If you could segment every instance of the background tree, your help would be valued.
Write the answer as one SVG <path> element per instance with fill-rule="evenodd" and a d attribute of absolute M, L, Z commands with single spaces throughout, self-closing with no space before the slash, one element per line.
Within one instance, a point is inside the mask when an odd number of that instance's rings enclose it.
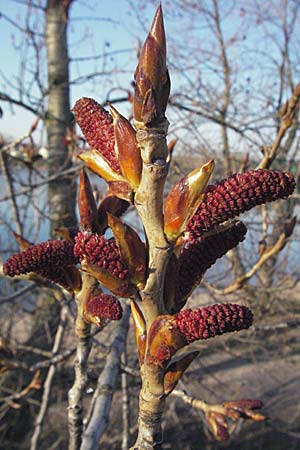
<path fill-rule="evenodd" d="M 168 116 L 176 126 L 172 126 L 170 135 L 180 138 L 173 156 L 174 166 L 177 170 L 177 178 L 191 170 L 185 161 L 187 148 L 196 160 L 201 149 L 200 164 L 214 155 L 217 160 L 217 168 L 224 164 L 224 170 L 216 175 L 218 179 L 229 170 L 235 170 L 241 165 L 243 171 L 247 164 L 254 168 L 261 159 L 261 147 L 268 154 L 268 147 L 273 140 L 274 134 L 280 130 L 280 121 L 279 114 L 285 101 L 294 89 L 298 80 L 288 84 L 286 80 L 291 78 L 289 74 L 294 67 L 297 72 L 299 62 L 293 50 L 298 48 L 296 31 L 298 20 L 298 2 L 271 3 L 265 7 L 259 3 L 252 9 L 252 5 L 226 4 L 225 6 L 219 2 L 206 2 L 201 7 L 195 2 L 185 2 L 184 10 L 179 2 L 169 10 L 166 4 L 166 15 L 170 14 L 168 30 L 180 23 L 180 32 L 167 32 L 173 38 L 180 38 L 179 42 L 169 44 L 169 66 L 178 76 L 173 82 L 173 88 L 170 100 Z M 294 286 L 298 279 L 298 269 L 291 277 L 290 268 L 283 272 L 282 266 L 275 265 L 278 258 L 269 258 L 267 264 L 254 266 L 256 277 L 254 287 L 240 292 L 241 286 L 245 284 L 238 281 L 240 276 L 251 275 L 252 264 L 259 259 L 259 255 L 248 246 L 242 251 L 240 260 L 246 266 L 236 265 L 243 270 L 232 274 L 233 283 L 228 282 L 224 275 L 231 275 L 221 267 L 210 276 L 205 299 L 205 303 L 210 301 L 208 294 L 228 300 L 233 292 L 237 298 L 247 294 L 252 302 L 262 298 L 262 293 L 269 293 L 274 300 L 272 280 L 277 283 L 276 288 L 277 292 L 289 292 L 288 296 L 292 298 Z M 278 214 L 269 208 L 263 212 L 263 220 L 256 215 L 250 218 L 253 234 L 250 239 L 256 245 L 251 248 L 256 250 L 257 234 L 263 239 L 258 251 L 273 249 L 273 244 L 278 242 L 282 228 L 278 223 L 287 224 L 294 213 L 292 203 L 286 216 L 282 215 L 282 204 Z M 287 139 L 278 142 L 280 147 L 275 148 L 276 152 L 287 156 L 288 162 L 280 160 L 280 168 L 285 169 L 294 161 L 298 151 L 298 119 L 295 115 L 292 126 L 286 133 Z M 16 228 L 10 223 L 5 225 L 18 230 L 27 230 L 24 221 L 25 214 L 18 203 L 20 186 L 16 183 L 14 175 L 15 167 L 6 164 L 10 191 L 10 201 L 15 211 L 16 224 L 21 224 Z M 24 98 L 29 98 L 29 88 L 27 87 L 23 96 L 23 103 L 44 118 L 49 116 L 43 102 L 31 96 L 29 101 L 25 102 Z M 12 320 L 5 326 L 3 334 L 9 342 L 11 336 L 17 350 L 21 349 L 15 338 L 15 328 Z M 284 326 L 289 323 L 290 316 L 285 314 L 297 311 L 295 304 L 286 302 L 280 325 Z M 54 344 L 53 350 L 62 360 L 74 352 L 74 348 L 62 340 L 64 346 L 60 352 Z M 28 165 L 28 188 L 29 195 L 28 204 L 32 204 L 32 193 L 30 189 L 35 182 L 31 177 L 36 174 L 36 165 Z M 26 33 L 38 56 L 40 48 L 38 44 L 44 37 L 31 33 L 30 26 Z M 40 11 L 40 17 L 44 17 L 46 9 L 29 1 L 28 20 L 36 17 L 32 11 Z M 11 299 L 11 287 L 3 297 L 4 317 L 13 317 L 11 307 L 7 302 L 7 298 Z M 49 376 L 50 382 L 45 385 L 45 399 L 51 393 L 63 391 L 58 383 L 53 385 Z M 98 376 L 98 363 L 103 366 L 103 360 L 97 351 L 95 357 L 90 360 L 90 365 Z M 51 437 L 51 442 L 65 447 L 66 436 L 58 432 Z M 293 343 L 294 336 L 291 332 L 281 342 L 280 348 L 284 348 L 283 341 L 292 352 L 295 347 Z M 73 374 L 60 368 L 59 372 L 67 381 L 67 386 L 63 389 L 65 393 L 72 382 Z M 62 149 L 66 150 L 65 144 L 72 145 L 72 134 L 60 131 L 63 138 Z M 60 325 L 57 329 L 56 345 L 60 345 L 59 340 L 67 309 L 62 312 Z M 111 427 L 109 432 L 104 438 L 104 445 L 120 447 L 119 441 L 110 441 Z M 275 78 L 282 80 L 278 89 L 278 105 L 273 99 Z M 213 394 L 217 401 L 227 399 L 218 385 Z M 3 410 L 17 411 L 9 407 L 13 398 L 5 396 Z M 22 366 L 24 358 L 17 353 L 15 364 L 24 370 L 29 367 Z M 14 294 L 19 306 L 18 289 L 32 289 L 32 286 L 20 284 Z M 2 93 L 1 98 L 12 103 L 21 101 L 18 97 L 15 99 Z M 40 413 L 37 418 L 36 430 L 43 431 Z M 32 70 L 33 78 L 40 81 L 41 70 Z M 257 31 L 257 24 L 264 30 L 266 39 L 262 39 Z M 191 372 L 197 379 L 204 371 L 198 368 Z M 101 393 L 105 382 L 100 379 L 96 393 Z M 260 348 L 264 348 L 256 335 L 257 340 L 251 349 Z M 43 360 L 44 366 L 51 366 L 51 373 L 54 367 L 50 359 Z M 188 33 L 182 33 L 183 23 L 188 20 Z M 178 417 L 178 407 L 173 404 L 173 418 Z M 119 367 L 118 354 L 122 352 L 119 347 L 115 360 L 115 368 Z M 43 99 L 50 91 L 47 87 L 41 90 Z M 249 151 L 249 163 L 243 159 L 245 150 Z M 293 256 L 293 244 L 285 246 L 285 251 L 289 250 Z M 287 253 L 281 253 L 279 262 L 285 261 Z M 260 69 L 266 69 L 265 76 L 258 74 L 258 65 Z M 46 403 L 42 401 L 41 408 L 36 405 L 35 412 L 42 410 Z M 64 173 L 57 175 L 54 170 L 53 176 L 57 181 Z M 130 357 L 131 366 L 136 365 L 135 357 Z M 116 330 L 114 342 L 118 342 L 120 336 Z M 12 439 L 11 435 L 6 433 L 6 444 Z M 264 323 L 263 327 L 274 326 L 276 330 L 276 324 Z M 127 324 L 120 332 L 123 340 Z M 194 439 L 202 439 L 195 429 Z M 64 15 L 61 24 L 64 28 L 67 22 Z M 125 94 L 129 89 L 129 80 L 124 87 Z M 34 344 L 30 350 L 43 350 Z M 124 443 L 128 432 L 124 425 Z M 284 235 L 280 243 L 285 244 L 287 235 Z M 97 344 L 96 338 L 92 340 L 97 347 L 107 351 Z M 210 386 L 213 378 L 209 377 L 206 386 Z M 201 359 L 208 368 L 211 362 Z M 61 411 L 55 404 L 50 402 L 51 407 Z M 236 21 L 236 28 L 232 26 L 232 16 Z M 283 29 L 282 40 L 277 29 Z M 34 297 L 27 292 L 27 301 Z M 73 172 L 65 166 L 66 174 Z M 257 58 L 261 51 L 262 56 L 258 63 Z M 28 397 L 26 404 L 30 404 L 32 398 Z M 297 170 L 293 164 L 293 171 L 297 176 Z M 230 342 L 234 349 L 235 338 Z M 194 23 L 201 24 L 199 28 L 195 28 Z M 36 311 L 35 317 L 40 317 L 40 312 Z M 141 16 L 141 23 L 145 23 L 145 18 Z M 104 423 L 107 417 L 107 411 L 103 417 Z M 292 52 L 287 58 L 287 50 Z M 275 46 L 279 49 L 278 53 L 274 50 Z M 34 137 L 30 130 L 28 136 Z M 239 342 L 240 353 L 243 348 Z M 124 399 L 127 391 L 123 389 Z M 64 157 L 63 164 L 69 159 Z M 249 357 L 249 353 L 245 352 L 244 356 Z M 270 64 L 264 64 L 270 58 Z M 63 127 L 62 121 L 56 121 Z M 132 367 L 126 367 L 130 373 Z M 171 440 L 171 436 L 167 434 L 167 439 Z M 256 57 L 251 61 L 251 54 Z M 277 70 L 282 77 L 277 77 Z M 265 302 L 268 310 L 270 304 Z M 281 430 L 287 427 L 280 425 Z M 122 99 L 128 98 L 126 93 Z M 27 344 L 25 351 L 30 349 Z M 95 396 L 92 405 L 96 402 Z M 277 306 L 281 309 L 280 302 Z M 31 368 L 36 366 L 29 364 Z M 5 149 L 10 151 L 11 147 Z"/>

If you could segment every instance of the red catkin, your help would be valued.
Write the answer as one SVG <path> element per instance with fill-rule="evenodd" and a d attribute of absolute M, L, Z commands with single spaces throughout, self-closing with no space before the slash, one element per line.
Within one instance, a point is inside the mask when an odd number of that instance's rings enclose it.
<path fill-rule="evenodd" d="M 86 307 L 86 312 L 90 315 L 100 318 L 114 320 L 120 320 L 122 316 L 122 309 L 120 301 L 113 295 L 102 294 L 93 297 L 88 300 Z"/>
<path fill-rule="evenodd" d="M 180 332 L 184 337 L 188 344 L 200 339 L 207 339 L 224 333 L 238 331 L 249 328 L 252 324 L 253 320 L 253 315 L 251 311 L 248 307 L 235 304 L 228 303 L 226 304 L 217 304 L 194 310 L 189 309 L 182 311 L 175 315 L 176 324 Z"/>
<path fill-rule="evenodd" d="M 75 239 L 74 253 L 79 259 L 81 263 L 84 259 L 90 264 L 97 265 L 97 266 L 106 270 L 113 275 L 121 279 L 129 279 L 129 270 L 124 265 L 121 259 L 119 251 L 114 239 L 108 239 L 95 233 L 83 232 L 79 232 Z"/>
<path fill-rule="evenodd" d="M 177 285 L 175 299 L 175 303 L 179 304 L 181 300 L 187 297 L 190 293 L 199 283 L 204 273 L 220 258 L 237 245 L 244 240 L 247 230 L 246 226 L 241 222 L 239 221 L 226 230 L 214 235 L 204 238 L 196 240 L 190 239 L 182 250 L 178 262 L 178 272 Z"/>
<path fill-rule="evenodd" d="M 46 272 L 51 274 L 51 267 L 54 271 L 57 267 L 61 267 L 75 265 L 78 261 L 73 252 L 73 244 L 66 240 L 49 240 L 33 246 L 24 251 L 11 256 L 3 265 L 3 273 L 8 276 L 12 277 L 16 275 L 25 274 L 31 272 L 42 273 Z"/>
<path fill-rule="evenodd" d="M 113 120 L 111 116 L 101 105 L 91 98 L 83 97 L 76 102 L 73 111 L 76 121 L 81 129 L 90 147 L 98 150 L 107 161 L 113 170 L 119 173 L 121 173 L 120 167 L 114 150 L 115 141 L 113 125 Z"/>
<path fill-rule="evenodd" d="M 286 198 L 293 193 L 295 186 L 295 178 L 288 172 L 284 173 L 278 170 L 258 169 L 239 174 L 235 174 L 213 186 L 209 186 L 205 197 L 203 201 L 199 206 L 195 214 L 188 223 L 187 228 L 191 236 L 195 239 L 199 238 L 205 231 L 213 229 L 216 225 L 220 224 L 258 205 L 277 200 Z"/>

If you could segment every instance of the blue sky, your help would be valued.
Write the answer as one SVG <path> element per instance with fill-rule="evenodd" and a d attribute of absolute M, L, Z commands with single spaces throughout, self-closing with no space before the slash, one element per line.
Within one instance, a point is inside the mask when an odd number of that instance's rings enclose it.
<path fill-rule="evenodd" d="M 137 22 L 136 16 L 130 9 L 130 2 L 126 0 L 88 0 L 76 0 L 71 9 L 71 20 L 69 28 L 69 53 L 72 58 L 87 56 L 104 53 L 112 54 L 104 60 L 91 60 L 83 62 L 75 61 L 70 64 L 71 78 L 79 79 L 87 74 L 103 70 L 114 71 L 114 77 L 98 77 L 93 81 L 84 84 L 79 83 L 71 87 L 71 107 L 78 97 L 91 96 L 100 101 L 105 99 L 108 91 L 119 85 L 130 86 L 136 62 L 136 50 L 138 39 L 144 40 L 146 32 L 141 31 L 142 24 Z M 8 21 L 11 20 L 23 27 L 27 7 L 13 0 L 0 0 L 0 12 L 6 16 L 0 19 L 2 47 L 2 60 L 6 62 L 2 66 L 1 71 L 4 76 L 0 80 L 0 90 L 13 96 L 18 95 L 9 84 L 18 85 L 18 77 L 20 77 L 20 53 L 25 54 L 28 50 L 24 44 L 24 36 Z M 27 132 L 34 119 L 34 115 L 17 107 L 11 108 L 6 102 L 0 102 L 4 113 L 0 123 L 0 134 L 10 137 L 15 138 Z M 141 6 L 138 12 L 143 12 L 143 21 L 150 27 L 155 6 L 144 7 L 144 2 L 140 2 Z M 31 19 L 36 26 L 40 26 L 41 18 L 37 19 Z M 124 92 L 112 91 L 112 96 L 124 95 Z M 115 72 L 116 67 L 121 68 L 121 72 Z M 22 49 L 18 51 L 15 47 Z M 121 111 L 124 106 L 120 106 Z M 139 2 L 135 2 L 136 6 Z"/>

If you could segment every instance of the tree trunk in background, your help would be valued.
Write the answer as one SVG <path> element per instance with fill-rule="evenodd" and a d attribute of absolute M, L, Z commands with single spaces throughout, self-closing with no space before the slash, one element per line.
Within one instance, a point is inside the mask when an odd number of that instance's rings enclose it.
<path fill-rule="evenodd" d="M 67 37 L 68 15 L 72 0 L 48 0 L 46 8 L 46 19 L 45 40 L 47 49 L 48 67 L 48 117 L 46 123 L 49 153 L 48 168 L 49 176 L 55 175 L 62 171 L 71 167 L 72 163 L 71 156 L 68 151 L 67 139 L 66 139 L 68 131 L 72 126 L 71 120 L 69 86 L 69 63 Z M 54 227 L 71 226 L 76 226 L 75 204 L 76 200 L 76 184 L 72 176 L 66 177 L 62 176 L 61 178 L 49 184 L 48 196 L 49 202 L 49 211 L 51 222 L 51 232 L 52 236 Z"/>

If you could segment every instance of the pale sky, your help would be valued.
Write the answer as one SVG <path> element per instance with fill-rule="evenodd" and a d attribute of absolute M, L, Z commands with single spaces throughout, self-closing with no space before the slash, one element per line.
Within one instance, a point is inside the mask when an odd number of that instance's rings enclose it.
<path fill-rule="evenodd" d="M 121 84 L 125 87 L 130 87 L 136 62 L 136 48 L 139 37 L 143 42 L 147 32 L 141 32 L 142 25 L 130 9 L 130 2 L 126 0 L 76 0 L 71 8 L 71 22 L 69 28 L 69 53 L 71 58 L 76 58 L 105 53 L 113 53 L 104 62 L 103 58 L 97 61 L 93 60 L 72 62 L 70 66 L 71 78 L 78 80 L 78 84 L 71 86 L 71 108 L 77 99 L 83 96 L 91 96 L 101 102 L 105 99 L 108 91 Z M 24 37 L 9 21 L 13 21 L 23 27 L 26 7 L 21 4 L 23 0 L 0 0 L 0 11 L 4 17 L 0 18 L 2 43 L 1 47 L 2 61 L 6 61 L 1 66 L 0 91 L 15 97 L 19 95 L 11 86 L 18 86 L 22 71 L 20 67 L 20 53 L 28 64 L 26 57 L 28 51 L 24 43 Z M 4 114 L 0 122 L 0 135 L 16 138 L 27 132 L 34 119 L 34 115 L 16 106 L 10 107 L 7 102 L 0 101 L 0 104 Z M 104 77 L 98 77 L 94 80 L 83 84 L 79 78 L 90 73 L 105 71 L 114 71 L 116 67 L 121 67 L 122 73 L 118 72 L 104 83 Z M 144 2 L 135 1 L 135 6 L 140 4 L 144 22 L 150 27 L 153 15 L 155 11 L 155 5 L 151 5 L 144 9 Z M 113 90 L 111 96 L 124 96 L 124 92 Z M 124 105 L 120 105 L 121 112 Z M 39 19 L 38 24 L 42 23 Z"/>

